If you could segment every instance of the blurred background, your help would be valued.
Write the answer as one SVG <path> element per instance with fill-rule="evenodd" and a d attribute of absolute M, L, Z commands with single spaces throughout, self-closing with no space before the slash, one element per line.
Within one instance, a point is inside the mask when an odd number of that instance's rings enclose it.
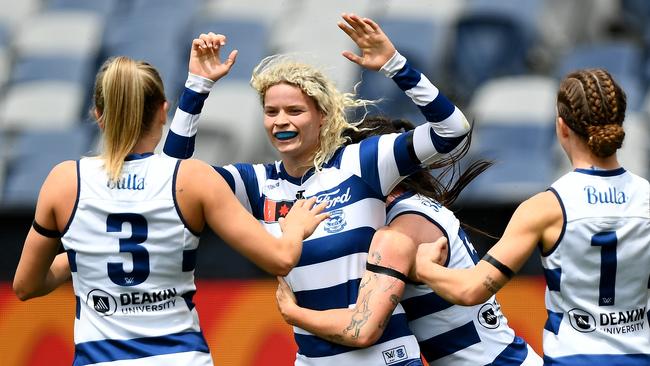
<path fill-rule="evenodd" d="M 373 112 L 422 123 L 420 113 L 394 84 L 376 73 L 364 71 L 340 55 L 342 50 L 358 51 L 336 24 L 342 12 L 352 12 L 375 19 L 402 53 L 464 111 L 474 123 L 474 140 L 468 158 L 494 159 L 495 165 L 470 185 L 453 208 L 465 223 L 498 237 L 518 202 L 542 190 L 571 167 L 554 139 L 555 94 L 560 78 L 574 68 L 606 67 L 627 93 L 626 139 L 619 157 L 626 169 L 649 179 L 648 129 L 650 66 L 650 1 L 639 0 L 181 0 L 0 0 L 0 236 L 3 249 L 0 259 L 0 365 L 67 365 L 72 359 L 73 298 L 70 285 L 45 298 L 21 304 L 14 298 L 10 286 L 25 236 L 30 226 L 39 189 L 49 170 L 60 161 L 95 154 L 98 129 L 89 116 L 94 76 L 99 65 L 110 56 L 125 55 L 152 63 L 162 74 L 168 99 L 174 107 L 186 77 L 190 42 L 196 35 L 212 31 L 229 37 L 225 53 L 238 48 L 238 61 L 228 76 L 218 82 L 205 105 L 197 138 L 196 157 L 215 165 L 233 162 L 265 162 L 277 159 L 264 134 L 259 99 L 248 83 L 253 67 L 265 56 L 277 53 L 298 53 L 324 69 L 343 91 L 355 91 L 362 97 L 383 100 Z M 290 328 L 282 323 L 274 303 L 275 282 L 209 232 L 203 233 L 197 267 L 198 291 L 196 301 L 204 330 L 218 365 L 283 365 L 292 363 L 295 350 Z M 500 293 L 500 301 L 513 326 L 541 352 L 541 329 L 546 317 L 543 305 L 544 284 L 538 258 L 533 256 L 520 275 Z M 470 234 L 480 254 L 496 241 L 484 235 Z"/>

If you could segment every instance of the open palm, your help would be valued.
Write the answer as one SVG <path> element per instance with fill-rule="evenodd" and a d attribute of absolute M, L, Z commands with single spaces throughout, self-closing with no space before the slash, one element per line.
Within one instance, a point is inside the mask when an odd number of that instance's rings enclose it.
<path fill-rule="evenodd" d="M 234 50 L 230 53 L 227 59 L 222 63 L 220 56 L 221 47 L 226 44 L 226 36 L 210 32 L 207 34 L 202 34 L 197 38 L 193 40 L 190 54 L 189 65 L 189 72 L 214 81 L 217 81 L 228 73 L 235 62 L 238 51 Z"/>
<path fill-rule="evenodd" d="M 394 55 L 396 49 L 388 37 L 374 21 L 368 18 L 362 18 L 353 14 L 343 14 L 342 17 L 346 22 L 338 22 L 338 26 L 354 41 L 361 51 L 361 57 L 349 51 L 345 51 L 341 54 L 351 61 L 358 64 L 363 67 L 377 71 Z"/>

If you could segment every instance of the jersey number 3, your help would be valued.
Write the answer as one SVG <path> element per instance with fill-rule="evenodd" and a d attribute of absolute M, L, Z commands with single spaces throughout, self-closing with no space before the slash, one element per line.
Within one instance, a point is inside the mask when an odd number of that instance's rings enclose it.
<path fill-rule="evenodd" d="M 132 269 L 129 273 L 124 270 L 124 263 L 110 262 L 107 265 L 108 275 L 113 283 L 123 286 L 134 286 L 142 283 L 148 278 L 150 271 L 149 258 L 149 254 L 145 247 L 140 245 L 146 241 L 148 233 L 147 222 L 143 215 L 128 213 L 120 213 L 118 214 L 109 214 L 107 218 L 107 232 L 123 232 L 123 223 L 129 223 L 131 227 L 131 236 L 127 238 L 119 238 L 119 251 L 123 253 L 131 253 L 132 257 Z"/>
<path fill-rule="evenodd" d="M 601 247 L 601 262 L 600 271 L 599 294 L 598 300 L 599 302 L 599 306 L 612 306 L 615 302 L 615 283 L 617 267 L 617 255 L 616 251 L 617 241 L 617 237 L 616 232 L 601 232 L 594 235 L 591 240 L 591 246 Z"/>

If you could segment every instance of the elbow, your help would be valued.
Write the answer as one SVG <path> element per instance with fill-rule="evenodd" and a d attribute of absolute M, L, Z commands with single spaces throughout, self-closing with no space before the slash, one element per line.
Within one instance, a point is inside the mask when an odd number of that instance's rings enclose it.
<path fill-rule="evenodd" d="M 373 345 L 378 341 L 382 334 L 382 333 L 377 326 L 373 331 L 363 334 L 353 340 L 352 346 L 361 348 L 365 348 L 369 347 Z"/>
<path fill-rule="evenodd" d="M 284 256 L 286 257 L 281 257 L 276 260 L 272 267 L 268 269 L 268 272 L 275 276 L 285 276 L 289 274 L 289 273 L 297 263 L 297 259 L 292 258 L 288 256 Z"/>
<path fill-rule="evenodd" d="M 25 286 L 20 284 L 18 281 L 14 281 L 13 286 L 13 291 L 18 299 L 22 301 L 25 301 L 30 299 L 34 297 L 36 297 L 35 292 L 36 291 L 31 290 Z"/>
<path fill-rule="evenodd" d="M 466 306 L 472 306 L 476 305 L 481 304 L 488 300 L 491 295 L 488 293 L 487 297 L 485 292 L 475 288 L 465 288 L 458 293 L 455 297 L 453 302 L 459 305 Z"/>

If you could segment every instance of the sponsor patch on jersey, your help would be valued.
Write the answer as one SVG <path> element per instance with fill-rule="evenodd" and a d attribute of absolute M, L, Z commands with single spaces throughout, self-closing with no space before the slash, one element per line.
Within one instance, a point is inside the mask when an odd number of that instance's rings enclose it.
<path fill-rule="evenodd" d="M 568 312 L 570 324 L 576 330 L 583 333 L 593 332 L 596 328 L 596 321 L 593 315 L 583 310 L 578 308 L 574 308 Z"/>
<path fill-rule="evenodd" d="M 270 223 L 277 222 L 279 218 L 284 217 L 287 215 L 294 203 L 293 201 L 276 201 L 265 197 L 264 206 L 264 214 L 263 218 L 265 222 Z"/>
<path fill-rule="evenodd" d="M 325 223 L 324 230 L 329 233 L 335 233 L 339 232 L 343 230 L 347 224 L 345 217 L 344 211 L 342 209 L 338 209 L 330 212 L 330 216 Z"/>
<path fill-rule="evenodd" d="M 484 327 L 489 329 L 493 329 L 497 328 L 500 324 L 500 313 L 498 309 L 491 303 L 485 303 L 480 309 L 478 313 L 478 320 L 480 324 Z"/>
<path fill-rule="evenodd" d="M 384 358 L 386 365 L 391 365 L 398 362 L 408 359 L 407 352 L 405 346 L 402 345 L 397 347 L 382 351 L 382 354 Z"/>
<path fill-rule="evenodd" d="M 102 290 L 98 289 L 92 289 L 88 294 L 87 298 L 87 302 L 93 309 L 99 313 L 104 316 L 109 316 L 116 312 L 117 307 L 117 303 L 114 297 L 106 292 Z"/>

